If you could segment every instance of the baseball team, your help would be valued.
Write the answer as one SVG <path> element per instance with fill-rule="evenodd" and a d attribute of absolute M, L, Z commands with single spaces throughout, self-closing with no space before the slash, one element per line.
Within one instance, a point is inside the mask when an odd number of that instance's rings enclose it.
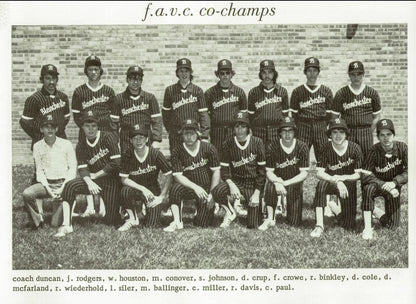
<path fill-rule="evenodd" d="M 162 215 L 169 214 L 174 219 L 163 231 L 172 232 L 183 229 L 183 201 L 195 202 L 194 226 L 209 227 L 214 216 L 223 207 L 225 214 L 220 228 L 228 228 L 237 217 L 246 217 L 246 226 L 264 231 L 276 225 L 276 216 L 282 216 L 293 226 L 302 225 L 303 181 L 314 171 L 318 179 L 314 199 L 316 226 L 309 234 L 316 239 L 325 232 L 324 217 L 335 216 L 341 227 L 348 230 L 356 230 L 357 186 L 361 187 L 361 207 L 364 222 L 363 239 L 374 238 L 373 221 L 378 220 L 383 227 L 394 229 L 400 224 L 401 187 L 408 181 L 407 144 L 396 139 L 393 121 L 381 117 L 381 104 L 378 92 L 364 83 L 364 65 L 358 60 L 348 65 L 350 84 L 338 90 L 334 97 L 330 88 L 318 82 L 320 63 L 316 57 L 307 58 L 304 63 L 305 83 L 295 88 L 289 98 L 287 90 L 277 83 L 278 73 L 272 60 L 260 61 L 259 85 L 250 90 L 247 97 L 243 89 L 231 82 L 235 72 L 229 59 L 219 60 L 215 74 L 220 80 L 205 92 L 193 82 L 192 63 L 185 57 L 175 62 L 178 82 L 166 87 L 161 110 L 155 96 L 142 89 L 143 69 L 137 65 L 129 67 L 126 74 L 127 90 L 116 95 L 112 88 L 102 83 L 103 68 L 99 57 L 92 55 L 86 58 L 84 72 L 89 80 L 73 91 L 71 107 L 67 95 L 57 89 L 59 72 L 53 64 L 42 65 L 40 76 L 42 88 L 26 99 L 20 125 L 31 138 L 35 168 L 35 175 L 31 185 L 23 191 L 23 201 L 36 229 L 44 227 L 43 198 L 51 198 L 57 201 L 62 211 L 62 224 L 54 236 L 61 237 L 73 232 L 72 219 L 76 216 L 86 217 L 96 214 L 120 231 L 126 231 L 141 224 L 151 227 L 160 227 Z M 80 128 L 76 150 L 66 138 L 65 129 L 72 111 L 75 124 Z M 163 125 L 169 136 L 170 161 L 160 150 Z M 86 195 L 88 205 L 82 214 L 74 213 L 78 194 Z M 375 197 L 384 197 L 384 211 L 374 205 Z M 309 159 L 312 145 L 316 162 Z M 374 130 L 379 142 L 373 143 Z"/>

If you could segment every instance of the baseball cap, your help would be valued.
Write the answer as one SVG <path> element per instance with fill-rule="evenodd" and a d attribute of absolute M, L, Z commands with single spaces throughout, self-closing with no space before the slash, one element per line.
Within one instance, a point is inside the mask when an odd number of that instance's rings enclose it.
<path fill-rule="evenodd" d="M 177 70 L 181 68 L 185 68 L 192 69 L 191 65 L 191 61 L 189 59 L 185 58 L 182 58 L 178 60 L 176 64 L 177 66 Z"/>
<path fill-rule="evenodd" d="M 293 130 L 297 130 L 297 129 L 294 118 L 292 117 L 285 117 L 281 119 L 279 125 L 279 133 L 283 128 L 287 128 L 289 127 L 295 129 Z"/>
<path fill-rule="evenodd" d="M 45 125 L 50 124 L 56 127 L 57 125 L 58 127 L 58 123 L 57 120 L 52 116 L 54 115 L 48 114 L 46 115 L 44 115 L 41 120 L 41 127 L 43 127 Z"/>
<path fill-rule="evenodd" d="M 350 63 L 348 69 L 348 73 L 356 72 L 360 72 L 364 73 L 364 67 L 362 62 L 358 61 L 354 61 Z"/>
<path fill-rule="evenodd" d="M 344 119 L 340 118 L 334 118 L 330 120 L 327 127 L 327 131 L 326 132 L 328 137 L 330 137 L 332 130 L 336 129 L 340 129 L 345 130 L 348 136 L 349 134 L 349 130 L 347 125 Z"/>
<path fill-rule="evenodd" d="M 48 65 L 43 65 L 41 69 L 41 77 L 47 74 L 50 74 L 55 76 L 59 75 L 59 74 L 56 67 L 55 66 L 51 64 L 46 64 Z"/>
<path fill-rule="evenodd" d="M 181 133 L 186 129 L 190 129 L 194 130 L 198 132 L 199 131 L 199 127 L 197 121 L 195 119 L 189 118 L 191 119 L 185 119 L 182 123 L 181 130 L 180 128 L 180 133 Z"/>
<path fill-rule="evenodd" d="M 82 114 L 81 123 L 82 125 L 87 122 L 93 122 L 98 123 L 98 119 L 93 112 L 94 111 L 88 110 L 90 111 L 86 111 Z"/>
<path fill-rule="evenodd" d="M 90 66 L 101 66 L 101 62 L 100 58 L 94 55 L 90 55 L 92 56 L 87 57 L 85 63 L 85 68 L 89 67 Z"/>
<path fill-rule="evenodd" d="M 260 71 L 262 71 L 266 69 L 270 69 L 275 70 L 275 65 L 273 61 L 271 60 L 264 60 L 260 62 Z"/>
<path fill-rule="evenodd" d="M 242 111 L 235 113 L 234 121 L 234 125 L 236 125 L 238 123 L 244 123 L 248 125 L 248 126 L 250 125 L 249 114 L 246 112 L 240 112 Z"/>
<path fill-rule="evenodd" d="M 128 77 L 132 75 L 137 75 L 141 76 L 145 75 L 143 73 L 143 69 L 140 67 L 136 65 L 129 67 L 126 74 L 127 74 L 127 78 Z"/>
<path fill-rule="evenodd" d="M 149 135 L 149 126 L 146 124 L 137 124 L 133 126 L 132 126 L 129 132 L 129 137 L 131 138 L 137 135 L 140 135 L 148 137 Z"/>
<path fill-rule="evenodd" d="M 232 70 L 232 65 L 231 61 L 227 60 L 228 59 L 223 59 L 218 62 L 218 67 L 217 69 L 218 71 L 226 69 Z"/>
<path fill-rule="evenodd" d="M 377 137 L 382 129 L 386 129 L 390 130 L 395 136 L 395 130 L 393 122 L 389 119 L 382 119 L 377 122 L 376 127 Z"/>
<path fill-rule="evenodd" d="M 318 59 L 314 57 L 310 57 L 306 59 L 304 65 L 304 71 L 311 67 L 316 67 L 314 68 L 320 69 L 320 64 Z"/>

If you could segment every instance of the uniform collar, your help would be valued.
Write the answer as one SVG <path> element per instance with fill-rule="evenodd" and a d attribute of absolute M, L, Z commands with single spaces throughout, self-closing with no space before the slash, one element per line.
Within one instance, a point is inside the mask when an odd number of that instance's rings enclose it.
<path fill-rule="evenodd" d="M 187 88 L 183 88 L 183 87 L 178 79 L 177 85 L 179 89 L 179 90 L 183 91 L 181 90 L 186 90 L 191 93 L 194 85 L 193 84 L 192 82 L 189 82 L 187 86 L 185 87 Z"/>
<path fill-rule="evenodd" d="M 262 80 L 259 85 L 259 87 L 263 90 L 267 92 L 272 92 L 273 90 L 278 88 L 279 86 L 276 82 L 273 87 L 269 89 L 268 89 L 264 86 Z"/>
<path fill-rule="evenodd" d="M 57 92 L 57 90 L 55 87 L 55 92 L 53 94 L 49 93 L 42 85 L 41 92 L 42 94 L 48 96 L 56 96 Z"/>
<path fill-rule="evenodd" d="M 128 87 L 127 87 L 124 93 L 125 93 L 126 97 L 132 97 L 132 99 L 138 99 L 142 94 L 143 91 L 140 87 L 139 94 L 137 95 L 132 95 Z"/>
<path fill-rule="evenodd" d="M 231 82 L 230 81 L 230 86 L 225 90 L 227 90 L 232 93 L 235 93 L 235 85 Z M 217 85 L 218 90 L 222 90 L 221 91 L 225 89 L 221 86 L 219 81 L 218 80 Z"/>
<path fill-rule="evenodd" d="M 383 148 L 380 142 L 378 146 L 379 147 L 377 147 L 380 153 L 381 154 L 388 158 L 393 157 L 391 156 L 395 156 L 397 157 L 399 155 L 398 146 L 396 141 L 393 141 L 393 147 L 392 151 L 387 153 Z"/>

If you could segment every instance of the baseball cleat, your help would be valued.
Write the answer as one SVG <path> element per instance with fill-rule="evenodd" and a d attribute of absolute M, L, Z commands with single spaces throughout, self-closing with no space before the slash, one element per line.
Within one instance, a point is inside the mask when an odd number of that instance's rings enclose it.
<path fill-rule="evenodd" d="M 126 221 L 122 226 L 118 228 L 118 231 L 123 232 L 127 231 L 128 230 L 133 227 L 135 227 L 139 225 L 139 221 L 137 220 L 130 220 L 130 219 Z"/>
<path fill-rule="evenodd" d="M 81 214 L 81 217 L 89 217 L 95 215 L 96 213 L 94 209 L 87 209 L 84 211 L 85 212 Z"/>
<path fill-rule="evenodd" d="M 243 217 L 247 216 L 247 211 L 242 205 L 240 200 L 238 199 L 236 200 L 235 200 L 234 204 L 234 208 L 238 215 L 243 216 Z"/>
<path fill-rule="evenodd" d="M 373 239 L 373 229 L 371 228 L 366 228 L 368 229 L 364 229 L 362 233 L 362 238 L 366 240 Z"/>
<path fill-rule="evenodd" d="M 236 218 L 236 214 L 234 213 L 231 214 L 227 213 L 224 217 L 222 224 L 219 226 L 222 228 L 228 228 L 233 220 Z"/>
<path fill-rule="evenodd" d="M 341 209 L 340 205 L 335 201 L 331 200 L 328 202 L 328 206 L 331 211 L 331 213 L 335 214 L 337 216 L 341 213 Z"/>
<path fill-rule="evenodd" d="M 165 217 L 169 217 L 173 216 L 171 209 L 172 208 L 167 209 L 166 211 L 162 211 L 161 215 Z"/>
<path fill-rule="evenodd" d="M 330 206 L 325 206 L 324 211 L 324 216 L 329 217 L 333 217 L 334 215 L 330 208 L 328 207 Z"/>
<path fill-rule="evenodd" d="M 276 225 L 274 220 L 268 219 L 266 219 L 263 223 L 263 224 L 258 227 L 259 230 L 264 231 Z"/>
<path fill-rule="evenodd" d="M 283 209 L 282 205 L 277 205 L 275 211 L 275 218 L 279 217 L 277 216 L 282 216 L 283 214 L 283 210 L 281 209 Z"/>
<path fill-rule="evenodd" d="M 170 225 L 164 228 L 163 231 L 168 232 L 173 232 L 177 230 L 183 229 L 183 222 L 178 222 L 174 221 L 170 223 Z"/>
<path fill-rule="evenodd" d="M 321 226 L 319 226 L 317 225 L 314 230 L 310 233 L 310 236 L 314 238 L 320 238 L 324 231 L 324 228 Z"/>
<path fill-rule="evenodd" d="M 71 226 L 62 226 L 58 229 L 58 233 L 55 234 L 54 237 L 63 237 L 68 234 L 73 232 L 73 227 Z"/>

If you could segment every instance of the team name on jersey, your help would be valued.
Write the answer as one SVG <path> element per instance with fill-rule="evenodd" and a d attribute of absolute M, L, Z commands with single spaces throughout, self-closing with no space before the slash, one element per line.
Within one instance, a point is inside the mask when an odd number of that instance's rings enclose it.
<path fill-rule="evenodd" d="M 281 168 L 279 169 L 285 168 L 292 165 L 296 165 L 299 161 L 300 160 L 296 157 L 295 156 L 292 160 L 286 159 L 286 161 L 282 163 L 277 163 L 276 161 L 275 168 Z"/>
<path fill-rule="evenodd" d="M 397 158 L 394 162 L 390 163 L 388 163 L 385 167 L 381 168 L 379 167 L 375 167 L 376 172 L 380 173 L 384 173 L 392 169 L 401 164 L 402 164 L 402 160 L 398 159 Z"/>
<path fill-rule="evenodd" d="M 356 107 L 371 103 L 371 98 L 370 98 L 365 97 L 360 100 L 354 99 L 354 101 L 350 103 L 344 103 L 343 106 L 344 110 L 350 109 Z"/>
<path fill-rule="evenodd" d="M 40 112 L 44 115 L 45 115 L 51 112 L 61 108 L 65 107 L 65 102 L 61 100 L 57 103 L 55 103 L 50 106 L 45 108 L 45 107 L 40 109 Z"/>
<path fill-rule="evenodd" d="M 236 102 L 240 99 L 236 96 L 232 95 L 230 97 L 226 98 L 224 98 L 218 101 L 213 103 L 213 108 L 215 109 L 226 104 L 234 102 Z"/>
<path fill-rule="evenodd" d="M 106 149 L 99 149 L 101 150 L 88 161 L 89 164 L 92 165 L 98 161 L 98 160 L 106 155 L 110 152 L 108 148 L 104 148 Z"/>
<path fill-rule="evenodd" d="M 192 95 L 191 95 L 186 99 L 182 97 L 183 98 L 179 101 L 172 104 L 173 110 L 175 110 L 180 107 L 184 105 L 192 103 L 197 102 L 197 97 L 195 97 Z"/>
<path fill-rule="evenodd" d="M 232 164 L 234 168 L 236 168 L 244 165 L 254 161 L 255 160 L 257 155 L 250 153 L 250 156 L 249 156 L 245 158 L 244 157 L 239 161 L 232 161 Z"/>
<path fill-rule="evenodd" d="M 323 97 L 319 95 L 318 97 L 312 99 L 311 97 L 308 101 L 302 102 L 300 102 L 300 108 L 306 108 L 311 106 L 315 104 L 318 104 L 325 103 L 325 97 Z"/>
<path fill-rule="evenodd" d="M 329 169 L 333 171 L 340 169 L 349 165 L 355 162 L 354 161 L 354 160 L 350 158 L 348 158 L 348 160 L 344 162 L 338 161 L 338 164 L 332 166 L 328 166 L 328 170 Z"/>
<path fill-rule="evenodd" d="M 122 115 L 125 116 L 132 113 L 139 111 L 141 111 L 149 109 L 149 104 L 142 103 L 138 105 L 134 105 L 131 107 L 126 109 L 122 108 L 121 111 Z"/>
<path fill-rule="evenodd" d="M 255 103 L 256 110 L 267 105 L 275 103 L 279 103 L 282 102 L 282 97 L 278 96 L 274 96 L 270 98 L 267 98 L 267 97 L 263 100 Z"/>
<path fill-rule="evenodd" d="M 146 168 L 139 168 L 138 170 L 130 172 L 129 174 L 132 175 L 140 175 L 148 173 L 156 170 L 157 168 L 156 166 L 152 166 L 148 164 Z"/>
<path fill-rule="evenodd" d="M 99 97 L 95 97 L 93 96 L 91 100 L 82 102 L 82 108 L 85 109 L 94 105 L 95 104 L 100 103 L 104 103 L 108 101 L 110 97 L 106 96 L 103 95 Z"/>
<path fill-rule="evenodd" d="M 203 158 L 198 162 L 192 162 L 192 165 L 185 167 L 183 171 L 191 171 L 204 166 L 207 164 L 208 164 L 208 159 Z"/>

